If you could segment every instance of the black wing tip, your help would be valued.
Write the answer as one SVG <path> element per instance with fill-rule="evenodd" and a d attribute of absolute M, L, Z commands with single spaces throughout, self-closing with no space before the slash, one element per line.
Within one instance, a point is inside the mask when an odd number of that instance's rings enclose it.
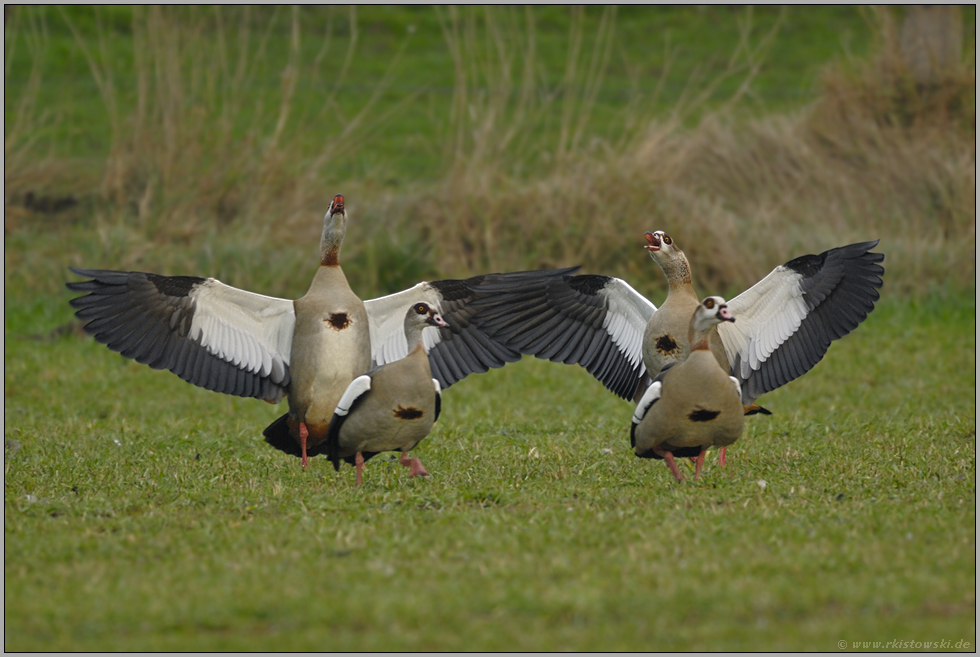
<path fill-rule="evenodd" d="M 871 253 L 871 250 L 877 247 L 880 242 L 880 238 L 868 241 L 854 243 L 828 249 L 819 255 L 824 255 L 836 252 L 847 252 L 855 254 L 851 257 L 860 257 L 868 255 L 883 259 L 885 254 L 877 253 Z"/>
<path fill-rule="evenodd" d="M 142 274 L 142 272 L 132 272 L 117 270 L 78 268 L 70 266 L 69 265 L 68 270 L 75 275 L 94 280 L 98 280 L 105 277 L 114 275 L 119 276 L 119 275 L 126 276 L 133 274 Z"/>
<path fill-rule="evenodd" d="M 66 282 L 66 287 L 73 292 L 87 292 L 91 290 L 87 288 L 96 278 L 99 270 L 81 269 L 69 266 L 68 269 L 73 274 L 88 279 L 83 281 L 72 281 Z"/>
<path fill-rule="evenodd" d="M 468 279 L 458 280 L 449 279 L 430 283 L 439 288 L 462 284 L 474 292 L 501 291 L 497 286 L 504 285 L 506 289 L 518 282 L 527 284 L 544 282 L 556 278 L 567 279 L 581 269 L 581 264 L 571 267 L 552 269 L 525 270 L 512 272 L 497 272 L 475 276 Z"/>
<path fill-rule="evenodd" d="M 281 416 L 268 425 L 263 432 L 265 442 L 273 447 L 290 455 L 298 457 L 303 456 L 299 446 L 290 434 L 287 423 L 288 413 Z"/>
<path fill-rule="evenodd" d="M 440 288 L 459 284 L 477 284 L 490 278 L 525 279 L 537 279 L 572 275 L 582 268 L 581 264 L 569 267 L 561 268 L 524 270 L 509 272 L 495 272 L 478 275 L 463 279 L 442 279 L 427 282 L 431 285 Z"/>
<path fill-rule="evenodd" d="M 336 471 L 340 472 L 339 441 L 339 436 L 340 428 L 347 416 L 335 413 L 333 416 L 329 425 L 326 441 L 326 454 Z"/>
<path fill-rule="evenodd" d="M 806 254 L 792 259 L 783 265 L 806 278 L 816 275 L 823 267 L 831 256 L 850 263 L 852 268 L 857 262 L 869 268 L 869 273 L 881 275 L 885 272 L 881 266 L 871 268 L 871 266 L 883 261 L 886 256 L 882 253 L 877 253 L 870 251 L 877 246 L 880 240 L 876 239 L 871 241 L 855 243 L 829 249 L 817 254 Z"/>
<path fill-rule="evenodd" d="M 610 276 L 598 274 L 582 274 L 568 278 L 567 282 L 569 287 L 576 292 L 589 296 L 593 296 L 605 289 L 614 278 Z"/>
<path fill-rule="evenodd" d="M 746 408 L 743 415 L 748 416 L 758 414 L 769 416 L 771 416 L 772 412 L 765 408 L 756 404 L 752 404 Z"/>
<path fill-rule="evenodd" d="M 689 447 L 676 447 L 664 449 L 663 451 L 669 451 L 674 458 L 694 458 L 700 455 L 702 448 L 698 446 L 693 446 Z M 664 456 L 656 454 L 652 448 L 644 452 L 635 454 L 637 457 L 642 458 L 659 460 L 663 460 Z"/>

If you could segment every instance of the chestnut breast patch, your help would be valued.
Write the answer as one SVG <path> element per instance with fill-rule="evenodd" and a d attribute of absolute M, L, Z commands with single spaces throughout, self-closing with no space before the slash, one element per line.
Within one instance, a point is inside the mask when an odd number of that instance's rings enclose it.
<path fill-rule="evenodd" d="M 400 405 L 394 410 L 395 417 L 405 420 L 411 420 L 421 418 L 424 414 L 423 410 L 413 407 L 404 407 Z"/>
<path fill-rule="evenodd" d="M 707 410 L 699 407 L 690 413 L 687 417 L 693 422 L 706 422 L 715 419 L 720 413 L 720 411 Z"/>
<path fill-rule="evenodd" d="M 666 334 L 659 337 L 656 342 L 656 350 L 666 355 L 673 353 L 677 348 L 677 344 L 671 336 Z"/>
<path fill-rule="evenodd" d="M 341 330 L 346 328 L 350 325 L 351 321 L 347 313 L 332 313 L 325 321 L 336 330 Z"/>

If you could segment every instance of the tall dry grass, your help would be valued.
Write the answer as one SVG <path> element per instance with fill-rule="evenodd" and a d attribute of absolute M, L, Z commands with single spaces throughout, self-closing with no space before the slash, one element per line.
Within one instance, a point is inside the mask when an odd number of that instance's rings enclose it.
<path fill-rule="evenodd" d="M 242 222 L 258 228 L 268 223 L 271 216 L 279 226 L 292 227 L 330 193 L 321 190 L 325 164 L 360 149 L 377 116 L 372 116 L 373 107 L 387 88 L 395 64 L 369 100 L 351 117 L 341 112 L 332 92 L 315 112 L 297 117 L 296 92 L 298 85 L 322 85 L 337 88 L 345 81 L 357 43 L 356 8 L 348 9 L 349 45 L 345 52 L 331 52 L 330 29 L 323 38 L 303 33 L 299 7 L 281 10 L 289 35 L 288 52 L 278 71 L 278 90 L 257 95 L 259 73 L 266 69 L 271 29 L 280 18 L 274 15 L 263 30 L 256 30 L 251 8 L 189 8 L 182 10 L 149 7 L 135 9 L 132 24 L 136 102 L 126 103 L 114 80 L 113 64 L 103 52 L 93 52 L 76 30 L 77 43 L 87 60 L 112 121 L 112 145 L 102 179 L 101 194 L 115 208 L 135 208 L 137 221 L 165 238 L 172 229 L 177 237 L 195 237 L 210 223 Z M 301 41 L 305 37 L 323 41 L 312 63 L 300 61 Z M 338 126 L 334 131 L 320 131 L 312 138 L 298 123 Z"/>
<path fill-rule="evenodd" d="M 742 38 L 723 70 L 710 79 L 693 82 L 674 102 L 666 118 L 654 117 L 649 108 L 658 105 L 667 69 L 651 93 L 641 94 L 639 80 L 617 118 L 619 130 L 604 138 L 597 138 L 593 114 L 615 43 L 616 9 L 606 8 L 598 21 L 587 22 L 582 8 L 572 9 L 565 66 L 559 83 L 550 86 L 536 57 L 534 16 L 530 11 L 471 8 L 464 10 L 448 9 L 441 18 L 457 76 L 445 158 L 453 163 L 442 184 L 423 191 L 386 212 L 424 230 L 443 269 L 459 275 L 472 271 L 578 264 L 622 274 L 625 245 L 642 241 L 642 232 L 625 238 L 618 230 L 625 217 L 640 215 L 651 198 L 648 186 L 671 170 L 680 141 L 672 140 L 669 151 L 650 157 L 653 166 L 631 164 L 637 155 L 659 148 L 660 140 L 685 133 L 683 127 L 702 111 L 723 81 L 738 80 L 734 93 L 714 111 L 725 116 L 749 89 L 780 22 L 765 34 L 754 36 L 750 13 L 742 28 Z M 639 175 L 644 168 L 653 177 L 646 181 Z"/>
<path fill-rule="evenodd" d="M 966 64 L 939 89 L 917 89 L 896 53 L 896 32 L 886 12 L 874 14 L 880 46 L 869 60 L 833 64 L 826 72 L 818 101 L 795 114 L 743 117 L 736 109 L 764 61 L 772 34 L 757 35 L 749 22 L 726 70 L 715 79 L 694 81 L 668 115 L 652 114 L 653 97 L 636 94 L 623 106 L 614 136 L 596 137 L 594 110 L 615 42 L 616 10 L 607 8 L 598 21 L 586 21 L 581 10 L 572 10 L 565 71 L 550 85 L 538 55 L 534 14 L 519 8 L 440 8 L 439 17 L 454 69 L 453 99 L 438 140 L 447 171 L 442 182 L 392 194 L 369 180 L 346 180 L 342 191 L 325 179 L 332 158 L 353 158 L 369 146 L 373 129 L 400 107 L 378 109 L 397 62 L 364 106 L 349 117 L 328 101 L 312 112 L 299 110 L 295 94 L 300 84 L 337 85 L 344 81 L 359 42 L 356 9 L 344 17 L 350 45 L 341 52 L 323 35 L 308 35 L 298 9 L 284 9 L 278 18 L 289 26 L 289 50 L 277 64 L 278 89 L 255 97 L 256 75 L 269 68 L 268 29 L 257 29 L 248 9 L 136 9 L 132 27 L 136 80 L 133 90 L 122 90 L 103 42 L 77 37 L 110 118 L 113 148 L 89 180 L 97 192 L 86 209 L 94 218 L 72 234 L 81 245 L 71 263 L 52 259 L 29 239 L 29 224 L 18 223 L 9 234 L 7 271 L 45 271 L 60 280 L 65 263 L 219 275 L 233 284 L 279 294 L 300 294 L 319 233 L 319 219 L 333 192 L 344 191 L 355 219 L 344 253 L 352 283 L 365 294 L 392 291 L 426 277 L 466 276 L 485 271 L 583 264 L 587 270 L 625 277 L 648 294 L 664 290 L 661 278 L 640 249 L 644 230 L 666 229 L 692 259 L 699 288 L 726 293 L 742 289 L 790 257 L 860 240 L 879 238 L 887 259 L 887 293 L 923 293 L 940 286 L 971 287 L 975 278 L 975 103 L 975 71 Z M 10 215 L 11 199 L 46 175 L 58 180 L 60 161 L 36 149 L 36 135 L 45 128 L 36 107 L 40 70 L 23 93 L 21 118 L 5 131 L 5 208 Z M 727 103 L 707 102 L 721 79 L 741 81 Z M 305 127 L 328 119 L 341 125 L 313 144 Z M 44 48 L 44 26 L 33 24 L 27 44 L 39 51 Z M 305 38 L 321 40 L 313 61 L 301 58 Z"/>
<path fill-rule="evenodd" d="M 372 133 L 403 103 L 376 110 L 399 68 L 397 55 L 367 100 L 353 111 L 336 98 L 347 77 L 359 43 L 356 6 L 330 12 L 323 32 L 304 27 L 299 7 L 283 8 L 257 15 L 250 7 L 134 7 L 131 28 L 132 63 L 120 61 L 110 47 L 104 11 L 93 8 L 95 29 L 85 32 L 65 10 L 59 11 L 88 67 L 108 119 L 110 148 L 103 162 L 79 161 L 65 153 L 46 156 L 37 143 L 53 119 L 37 112 L 47 25 L 29 8 L 18 8 L 4 36 L 8 51 L 25 43 L 33 54 L 31 75 L 19 98 L 17 121 L 5 128 L 5 210 L 7 231 L 41 229 L 71 230 L 79 212 L 54 216 L 30 210 L 32 197 L 82 199 L 86 236 L 74 241 L 89 251 L 70 262 L 54 261 L 56 267 L 84 264 L 188 273 L 210 272 L 236 278 L 242 286 L 257 282 L 279 289 L 297 274 L 288 257 L 280 252 L 306 243 L 314 254 L 320 231 L 317 219 L 336 190 L 327 176 L 333 161 L 353 156 L 371 144 Z M 51 258 L 8 250 L 12 263 L 50 269 Z M 289 48 L 281 59 L 272 53 L 273 31 L 286 28 Z M 299 104 L 296 91 L 301 85 L 320 90 L 319 102 Z M 301 58 L 305 41 L 317 48 L 311 60 Z M 344 32 L 346 48 L 332 37 Z M 269 85 L 269 70 L 277 82 Z"/>
<path fill-rule="evenodd" d="M 47 196 L 48 187 L 72 188 L 71 182 L 74 177 L 65 164 L 48 146 L 47 139 L 60 119 L 56 110 L 40 103 L 40 93 L 43 82 L 43 54 L 50 46 L 47 25 L 30 12 L 25 12 L 23 17 L 18 15 L 18 39 L 5 39 L 5 79 L 10 76 L 12 63 L 22 48 L 31 63 L 22 92 L 7 106 L 13 108 L 5 120 L 5 139 L 4 144 L 5 178 L 4 190 L 5 232 L 16 229 L 30 213 L 22 201 L 27 188 Z"/>
<path fill-rule="evenodd" d="M 896 33 L 889 11 L 874 12 L 879 46 L 870 60 L 832 64 L 823 75 L 821 96 L 812 106 L 793 114 L 740 119 L 727 106 L 704 113 L 695 127 L 688 127 L 680 116 L 646 118 L 646 127 L 621 146 L 568 148 L 542 176 L 496 176 L 490 186 L 484 174 L 503 167 L 481 166 L 477 176 L 458 171 L 451 184 L 420 195 L 403 209 L 413 226 L 423 225 L 435 240 L 440 259 L 453 272 L 583 264 L 588 270 L 625 276 L 649 289 L 664 289 L 662 279 L 641 252 L 643 231 L 663 229 L 673 235 L 692 260 L 700 288 L 729 292 L 741 290 L 790 257 L 856 241 L 880 238 L 888 269 L 888 290 L 895 293 L 923 293 L 942 287 L 971 288 L 975 280 L 976 169 L 975 160 L 975 72 L 964 63 L 934 89 L 917 88 L 895 45 Z M 747 56 L 741 68 L 747 85 L 757 58 Z"/>

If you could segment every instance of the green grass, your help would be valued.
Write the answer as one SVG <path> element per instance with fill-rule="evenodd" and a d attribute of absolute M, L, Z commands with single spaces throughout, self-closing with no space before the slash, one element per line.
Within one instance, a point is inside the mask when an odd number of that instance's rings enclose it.
<path fill-rule="evenodd" d="M 301 80 L 289 126 L 312 147 L 341 129 L 340 117 L 350 118 L 371 96 L 390 70 L 395 75 L 371 116 L 377 117 L 411 98 L 415 99 L 361 137 L 372 145 L 331 168 L 330 178 L 374 178 L 397 188 L 441 177 L 449 164 L 436 145 L 449 129 L 449 114 L 454 85 L 453 68 L 437 12 L 430 7 L 365 7 L 357 8 L 355 55 L 343 80 L 337 77 L 351 40 L 350 14 L 346 8 L 302 7 Z M 872 46 L 872 27 L 858 8 L 828 6 L 775 8 L 681 7 L 620 7 L 616 13 L 613 45 L 590 127 L 596 138 L 612 139 L 620 135 L 630 98 L 641 98 L 659 114 L 671 112 L 680 96 L 695 93 L 722 74 L 746 31 L 751 48 L 763 46 L 766 34 L 775 27 L 771 43 L 762 48 L 760 67 L 750 95 L 753 106 L 776 110 L 796 109 L 816 98 L 819 73 L 828 61 L 850 54 L 861 56 Z M 17 7 L 8 34 L 12 56 L 5 79 L 5 119 L 9 122 L 33 61 L 25 40 L 30 20 L 44 27 L 44 46 L 39 55 L 43 84 L 37 106 L 54 122 L 45 138 L 59 154 L 102 159 L 112 145 L 110 119 L 84 55 L 67 24 L 70 20 L 95 58 L 104 50 L 124 109 L 136 100 L 131 8 L 74 6 L 62 10 L 51 7 Z M 274 109 L 288 57 L 290 12 L 284 8 L 250 10 L 254 53 L 247 93 L 269 110 Z M 535 90 L 540 98 L 560 94 L 569 54 L 570 11 L 566 8 L 538 7 L 533 12 L 537 59 Z M 585 70 L 603 9 L 594 7 L 587 9 L 580 68 Z M 709 97 L 709 106 L 728 100 L 742 82 L 747 70 L 743 62 L 738 74 L 725 79 Z M 527 24 L 523 11 L 497 11 L 498 21 L 509 16 L 507 43 L 518 43 Z M 221 12 L 232 41 L 240 10 L 225 7 Z M 336 102 L 341 114 L 308 122 L 328 102 Z M 330 40 L 320 73 L 314 73 L 313 63 L 329 35 Z M 183 13 L 205 21 L 216 14 L 213 10 L 189 10 Z M 553 133 L 557 122 L 544 118 L 535 130 Z M 275 111 L 265 111 L 262 120 L 272 124 L 277 118 Z M 476 80 L 477 88 L 486 91 L 487 80 Z M 189 97 L 187 103 L 205 103 L 201 97 Z M 268 30 L 269 41 L 260 49 L 261 38 Z M 482 19 L 482 9 L 472 13 Z"/>
<path fill-rule="evenodd" d="M 316 170 L 328 195 L 343 190 L 357 216 L 345 247 L 345 268 L 355 290 L 365 298 L 402 289 L 425 277 L 476 274 L 446 265 L 421 216 L 400 217 L 402 206 L 462 223 L 465 211 L 431 190 L 453 186 L 449 111 L 460 86 L 434 9 L 359 7 L 357 52 L 343 81 L 332 61 L 313 79 L 312 59 L 326 33 L 333 39 L 329 57 L 341 58 L 351 37 L 345 9 L 302 8 L 300 81 L 287 128 L 287 161 L 270 180 L 235 160 L 262 150 L 231 141 L 204 144 L 186 179 L 215 178 L 213 184 L 178 184 L 144 216 L 138 204 L 163 170 L 149 141 L 137 150 L 122 201 L 98 187 L 113 140 L 104 103 L 60 9 L 18 6 L 6 30 L 5 117 L 8 130 L 34 61 L 42 70 L 36 108 L 23 132 L 8 136 L 7 190 L 76 196 L 81 203 L 64 213 L 23 212 L 16 199 L 5 202 L 5 649 L 9 651 L 208 650 L 838 650 L 838 641 L 974 641 L 976 630 L 975 286 L 959 256 L 975 241 L 971 211 L 969 188 L 975 152 L 936 166 L 968 172 L 959 178 L 922 176 L 938 203 L 920 219 L 929 229 L 962 219 L 951 233 L 915 245 L 952 258 L 944 270 L 894 249 L 901 233 L 923 235 L 871 194 L 852 203 L 833 185 L 821 225 L 793 222 L 800 203 L 778 178 L 747 188 L 747 196 L 779 196 L 777 205 L 738 204 L 723 192 L 690 184 L 753 165 L 723 149 L 701 169 L 677 172 L 687 186 L 667 187 L 641 179 L 597 190 L 582 213 L 605 207 L 671 231 L 704 214 L 705 236 L 726 242 L 740 233 L 765 235 L 799 256 L 795 234 L 817 245 L 843 216 L 854 226 L 888 226 L 881 249 L 889 254 L 880 306 L 855 333 L 834 344 L 815 370 L 760 400 L 775 415 L 750 418 L 723 471 L 711 457 L 701 480 L 675 483 L 663 463 L 636 459 L 627 447 L 631 405 L 614 397 L 581 369 L 529 359 L 461 382 L 445 392 L 442 418 L 416 452 L 433 476 L 416 481 L 386 455 L 370 461 L 360 489 L 349 466 L 337 473 L 320 457 L 309 470 L 263 443 L 260 431 L 285 408 L 211 393 L 122 358 L 71 329 L 67 265 L 215 276 L 235 286 L 288 298 L 303 294 L 323 208 L 279 203 L 307 156 L 342 127 L 319 119 L 326 106 L 350 119 L 390 70 L 396 74 L 346 157 Z M 749 16 L 760 68 L 734 119 L 781 119 L 816 100 L 820 72 L 834 59 L 869 52 L 872 30 L 856 8 L 621 7 L 611 53 L 579 155 L 631 129 L 622 118 L 659 119 L 721 75 Z M 548 195 L 550 165 L 537 172 L 528 163 L 485 195 L 459 196 L 492 214 L 516 211 L 496 196 L 541 184 L 542 213 L 571 212 L 563 238 L 609 240 L 620 272 L 588 258 L 592 272 L 622 275 L 658 303 L 664 286 L 624 222 L 578 224 L 564 192 Z M 537 116 L 520 124 L 527 152 L 551 155 L 566 105 L 581 109 L 582 88 L 560 88 L 568 58 L 569 9 L 535 8 Z M 260 10 L 249 19 L 253 39 L 270 29 L 266 50 L 253 49 L 253 94 L 235 125 L 251 137 L 268 137 L 288 52 L 289 10 Z M 213 37 L 160 54 L 204 58 L 204 68 L 183 67 L 187 104 L 173 111 L 193 146 L 219 132 L 214 107 L 194 123 L 221 66 L 206 57 Z M 122 105 L 136 98 L 131 9 L 101 8 L 104 43 Z M 100 49 L 92 8 L 65 9 L 91 51 Z M 694 109 L 713 109 L 732 95 L 746 72 L 746 61 Z M 228 224 L 209 195 L 229 189 L 242 195 L 238 218 Z M 588 8 L 583 29 L 583 69 L 601 18 L 601 9 Z M 866 187 L 892 177 L 872 148 Z M 471 71 L 463 84 L 478 102 L 490 76 Z M 536 268 L 539 245 L 527 240 L 513 258 Z M 701 283 L 717 263 L 690 247 Z M 521 53 L 520 29 L 507 29 L 506 56 Z M 735 231 L 712 208 L 731 205 L 740 214 Z M 671 190 L 704 202 L 673 211 Z M 493 18 L 522 26 L 526 15 L 503 8 Z M 263 184 L 272 200 L 256 209 L 249 191 Z M 494 45 L 483 32 L 469 43 L 476 50 Z M 470 130 L 491 113 L 479 101 Z M 711 280 L 738 281 L 749 275 L 740 270 Z M 756 265 L 763 273 L 782 260 L 766 257 Z M 519 113 L 508 103 L 498 128 Z M 39 37 L 35 60 L 23 37 Z M 517 146 L 489 164 L 510 163 Z M 967 49 L 975 49 L 975 30 L 966 29 Z M 222 9 L 232 28 L 238 8 Z M 598 157 L 598 172 L 618 160 Z M 783 153 L 762 140 L 760 153 Z"/>
<path fill-rule="evenodd" d="M 972 297 L 937 297 L 924 303 L 889 299 L 806 376 L 762 398 L 775 416 L 751 418 L 724 471 L 711 459 L 701 480 L 675 484 L 664 464 L 633 458 L 628 447 L 630 405 L 605 392 L 583 369 L 529 359 L 464 381 L 445 392 L 443 417 L 417 451 L 433 476 L 415 481 L 385 455 L 369 462 L 361 489 L 347 466 L 338 475 L 322 457 L 308 469 L 262 443 L 260 429 L 283 410 L 257 402 L 213 394 L 120 357 L 75 333 L 38 339 L 70 318 L 66 294 L 33 302 L 7 302 L 5 332 L 5 649 L 17 651 L 102 650 L 837 650 L 837 641 L 972 640 L 975 635 L 975 305 Z"/>

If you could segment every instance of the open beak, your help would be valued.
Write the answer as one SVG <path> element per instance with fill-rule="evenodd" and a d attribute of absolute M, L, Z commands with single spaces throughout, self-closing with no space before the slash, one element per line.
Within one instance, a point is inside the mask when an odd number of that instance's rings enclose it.
<path fill-rule="evenodd" d="M 649 251 L 658 251 L 661 247 L 661 241 L 660 236 L 650 232 L 646 232 L 644 236 L 647 242 L 644 248 Z"/>
<path fill-rule="evenodd" d="M 333 199 L 331 206 L 330 214 L 333 215 L 339 213 L 343 213 L 345 209 L 344 200 L 343 195 L 336 195 Z"/>

